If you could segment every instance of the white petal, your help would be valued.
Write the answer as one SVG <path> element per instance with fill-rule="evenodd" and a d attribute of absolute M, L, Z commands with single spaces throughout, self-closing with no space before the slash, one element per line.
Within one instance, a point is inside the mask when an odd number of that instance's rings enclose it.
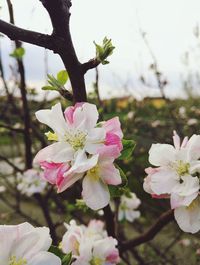
<path fill-rule="evenodd" d="M 45 124 L 51 128 L 53 129 L 53 131 L 59 134 L 63 135 L 65 132 L 67 128 L 67 125 L 63 115 L 62 109 L 60 103 L 58 103 L 52 107 L 51 110 L 40 110 L 35 113 L 36 117 L 40 122 Z"/>
<path fill-rule="evenodd" d="M 153 144 L 150 149 L 149 152 L 149 161 L 152 165 L 159 166 L 163 166 L 167 165 L 171 162 L 175 160 L 175 153 L 176 153 L 175 149 L 172 145 L 166 144 Z"/>
<path fill-rule="evenodd" d="M 34 230 L 33 226 L 28 223 L 23 223 L 19 225 L 12 225 L 14 226 L 8 225 L 0 225 L 0 258 L 1 256 L 0 265 L 8 264 L 3 262 L 5 262 L 5 260 L 7 260 L 11 250 L 12 250 L 13 245 L 16 244 L 17 237 L 18 238 L 22 236 L 27 232 L 31 231 L 33 228 Z"/>
<path fill-rule="evenodd" d="M 84 103 L 83 105 L 75 109 L 77 110 L 74 111 L 73 120 L 74 126 L 80 129 L 84 129 L 88 130 L 95 127 L 99 116 L 96 106 L 96 105 L 88 103 Z"/>
<path fill-rule="evenodd" d="M 193 174 L 197 172 L 200 172 L 200 161 L 194 161 L 190 162 L 190 170 L 189 168 L 190 174 Z"/>
<path fill-rule="evenodd" d="M 198 160 L 200 157 L 200 135 L 193 135 L 189 140 L 186 147 L 188 152 L 188 159 L 189 161 L 194 160 Z"/>
<path fill-rule="evenodd" d="M 35 164 L 39 164 L 39 163 L 44 161 L 58 163 L 67 162 L 73 159 L 74 151 L 70 145 L 64 142 L 57 142 L 55 143 L 50 145 L 44 148 L 37 153 L 34 159 L 33 163 Z"/>
<path fill-rule="evenodd" d="M 172 208 L 176 208 L 182 206 L 188 206 L 198 195 L 200 186 L 199 184 L 199 180 L 197 177 L 193 177 L 189 175 L 190 176 L 186 176 L 182 177 L 183 182 L 181 183 L 178 182 L 175 186 L 172 191 L 171 198 L 171 206 Z"/>
<path fill-rule="evenodd" d="M 175 213 L 175 218 L 179 226 L 184 232 L 195 233 L 199 231 L 200 229 L 200 205 L 199 198 L 193 202 L 191 206 L 187 207 L 180 207 L 176 209 L 175 208 L 174 215 Z"/>
<path fill-rule="evenodd" d="M 126 219 L 130 222 L 132 222 L 136 219 L 140 217 L 140 212 L 138 211 L 126 210 L 125 213 Z"/>
<path fill-rule="evenodd" d="M 77 151 L 76 154 L 74 163 L 70 169 L 68 170 L 64 176 L 71 175 L 69 174 L 76 173 L 83 173 L 92 168 L 96 166 L 98 161 L 98 155 L 94 155 L 90 158 L 87 158 L 87 155 L 86 155 L 84 150 L 79 150 L 81 151 Z"/>
<path fill-rule="evenodd" d="M 99 179 L 96 180 L 86 175 L 86 176 L 83 180 L 83 189 L 82 193 L 83 199 L 88 207 L 89 207 L 94 210 L 98 210 L 104 207 L 109 204 L 110 198 L 110 194 L 107 185 L 106 185 Z"/>
<path fill-rule="evenodd" d="M 11 252 L 13 256 L 16 256 L 18 258 L 25 258 L 29 257 L 29 252 L 35 244 L 37 244 L 38 239 L 39 241 L 39 235 L 33 231 L 23 235 L 18 241 L 17 239 L 17 244 L 14 245 Z"/>
<path fill-rule="evenodd" d="M 150 186 L 153 192 L 157 195 L 163 194 L 167 194 L 171 193 L 172 190 L 179 180 L 179 178 L 174 171 L 171 170 L 166 168 L 159 168 L 161 169 L 157 172 L 151 175 L 151 181 Z"/>
<path fill-rule="evenodd" d="M 60 258 L 59 258 L 55 255 L 49 252 L 41 252 L 37 254 L 30 260 L 31 261 L 27 264 L 30 265 L 61 265 L 61 261 Z"/>
<path fill-rule="evenodd" d="M 104 144 L 105 138 L 106 136 L 106 132 L 104 128 L 93 128 L 95 129 L 90 130 L 86 139 L 86 143 L 85 148 L 88 153 L 93 154 L 97 153 L 98 148 L 102 147 Z"/>

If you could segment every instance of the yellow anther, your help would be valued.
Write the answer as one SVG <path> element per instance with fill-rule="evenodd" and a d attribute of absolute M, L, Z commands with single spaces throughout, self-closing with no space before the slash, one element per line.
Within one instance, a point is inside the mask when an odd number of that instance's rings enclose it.
<path fill-rule="evenodd" d="M 50 132 L 45 133 L 45 135 L 46 135 L 48 140 L 51 141 L 58 141 L 58 137 L 56 133 L 53 133 L 49 131 Z"/>
<path fill-rule="evenodd" d="M 91 265 L 102 265 L 103 264 L 103 260 L 97 257 L 94 257 L 90 262 Z"/>
<path fill-rule="evenodd" d="M 9 261 L 9 265 L 27 265 L 27 261 L 24 259 L 23 258 L 17 259 L 16 256 L 12 256 Z"/>
<path fill-rule="evenodd" d="M 92 180 L 96 181 L 100 178 L 99 173 L 99 166 L 97 165 L 94 167 L 89 170 L 88 170 L 87 174 Z"/>
<path fill-rule="evenodd" d="M 177 164 L 176 170 L 179 176 L 183 176 L 187 174 L 189 174 L 189 172 L 190 164 L 188 163 L 184 163 L 183 161 L 179 160 Z"/>

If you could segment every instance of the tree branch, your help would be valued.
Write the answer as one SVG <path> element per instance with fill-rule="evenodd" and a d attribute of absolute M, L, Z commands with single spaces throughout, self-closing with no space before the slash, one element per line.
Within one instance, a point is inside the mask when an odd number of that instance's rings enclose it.
<path fill-rule="evenodd" d="M 54 43 L 52 43 L 52 37 L 49 35 L 44 34 L 28 30 L 23 29 L 6 22 L 0 19 L 0 32 L 1 32 L 6 35 L 12 40 L 18 40 L 32 44 L 42 47 L 52 50 L 53 50 L 54 46 Z"/>
<path fill-rule="evenodd" d="M 98 58 L 94 58 L 85 63 L 83 63 L 81 67 L 82 67 L 82 70 L 84 74 L 89 70 L 92 69 L 96 68 L 101 62 L 98 60 L 96 59 Z"/>
<path fill-rule="evenodd" d="M 170 222 L 174 220 L 174 215 L 173 210 L 169 210 L 160 216 L 154 224 L 145 232 L 134 239 L 120 244 L 120 249 L 122 252 L 130 249 L 135 247 L 139 245 L 147 242 L 153 239 L 162 229 L 164 227 Z"/>
<path fill-rule="evenodd" d="M 0 160 L 4 161 L 14 169 L 15 171 L 23 173 L 22 172 L 24 171 L 18 167 L 7 158 L 1 155 L 0 156 Z"/>
<path fill-rule="evenodd" d="M 71 0 L 40 0 L 48 12 L 52 22 L 53 30 L 52 38 L 56 39 L 59 44 L 56 48 L 57 48 L 56 52 L 59 54 L 64 64 L 66 69 L 68 72 L 72 87 L 74 99 L 74 103 L 79 102 L 86 102 L 87 100 L 85 82 L 84 78 L 84 74 L 82 70 L 82 66 L 77 57 L 71 37 L 69 22 L 70 22 L 70 15 Z"/>
<path fill-rule="evenodd" d="M 106 225 L 106 229 L 108 233 L 109 236 L 115 237 L 115 229 L 114 214 L 112 212 L 110 205 L 107 205 L 107 206 L 103 208 L 105 221 Z"/>

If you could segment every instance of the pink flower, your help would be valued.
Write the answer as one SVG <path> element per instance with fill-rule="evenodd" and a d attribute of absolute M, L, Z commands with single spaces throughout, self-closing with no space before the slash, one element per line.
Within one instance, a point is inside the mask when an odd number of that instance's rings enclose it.
<path fill-rule="evenodd" d="M 33 162 L 39 164 L 44 170 L 44 178 L 52 184 L 57 186 L 58 192 L 62 192 L 79 180 L 83 178 L 83 190 L 82 195 L 84 200 L 89 207 L 95 210 L 102 208 L 109 203 L 110 197 L 108 185 L 119 185 L 121 182 L 119 171 L 113 164 L 114 160 L 119 156 L 122 149 L 122 144 L 121 140 L 123 135 L 120 126 L 119 118 L 114 118 L 102 123 L 97 124 L 98 116 L 98 112 L 95 105 L 87 103 L 78 103 L 74 106 L 68 107 L 65 111 L 63 116 L 61 105 L 58 103 L 49 110 L 41 110 L 36 112 L 36 116 L 39 121 L 49 126 L 55 132 L 47 132 L 48 139 L 56 142 L 38 152 Z"/>
<path fill-rule="evenodd" d="M 114 145 L 118 147 L 119 151 L 120 152 L 123 148 L 121 140 L 122 140 L 123 136 L 122 130 L 121 129 L 121 125 L 118 117 L 115 117 L 103 123 L 102 127 L 105 128 L 106 132 L 106 137 L 105 144 L 109 146 L 112 145 Z"/>

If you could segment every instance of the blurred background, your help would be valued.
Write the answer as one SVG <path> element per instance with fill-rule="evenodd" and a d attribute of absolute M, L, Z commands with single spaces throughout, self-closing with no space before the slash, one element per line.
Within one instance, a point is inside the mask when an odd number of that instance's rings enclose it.
<path fill-rule="evenodd" d="M 148 161 L 148 151 L 152 143 L 172 143 L 172 134 L 175 129 L 181 137 L 199 133 L 200 97 L 200 2 L 196 0 L 185 1 L 175 0 L 126 0 L 122 1 L 114 0 L 72 0 L 71 30 L 74 44 L 81 62 L 85 62 L 95 56 L 95 48 L 93 41 L 100 43 L 105 36 L 111 39 L 116 48 L 113 55 L 109 58 L 110 64 L 106 66 L 101 66 L 87 73 L 86 80 L 90 102 L 97 104 L 102 118 L 106 120 L 116 115 L 120 117 L 125 138 L 136 140 L 136 146 L 133 156 L 128 160 L 120 163 L 128 178 L 131 189 L 142 201 L 140 209 L 141 217 L 132 224 L 121 222 L 120 227 L 125 229 L 125 237 L 132 237 L 142 232 L 152 224 L 160 214 L 169 208 L 169 202 L 165 200 L 158 200 L 150 198 L 143 190 L 144 169 L 150 165 Z M 18 70 L 16 57 L 10 56 L 15 49 L 15 44 L 6 37 L 1 35 L 0 40 L 0 71 L 1 75 L 0 84 L 0 224 L 6 223 L 11 224 L 27 220 L 36 225 L 52 225 L 51 232 L 55 233 L 55 240 L 59 241 L 63 222 L 75 218 L 82 223 L 87 223 L 90 217 L 101 218 L 101 216 L 75 204 L 75 198 L 80 195 L 79 187 L 74 187 L 65 193 L 57 196 L 56 191 L 48 185 L 40 195 L 40 199 L 34 194 L 24 194 L 17 187 L 19 179 L 18 175 L 23 173 L 26 164 L 23 132 L 25 115 L 23 107 L 20 86 L 21 74 Z M 28 44 L 23 44 L 26 53 L 22 56 L 25 72 L 25 83 L 31 123 L 30 133 L 32 144 L 30 148 L 33 155 L 48 142 L 44 134 L 47 128 L 37 122 L 34 115 L 35 111 L 42 108 L 48 108 L 60 100 L 64 108 L 71 104 L 65 100 L 56 92 L 46 92 L 41 89 L 47 82 L 47 74 L 52 74 L 56 76 L 57 72 L 64 69 L 59 57 L 51 52 Z M 180 231 L 176 224 L 170 224 L 151 242 L 140 246 L 128 255 L 132 264 L 148 264 L 157 265 L 161 264 L 184 265 L 200 264 L 199 253 L 199 242 L 198 234 L 191 236 Z M 13 0 L 13 6 L 16 25 L 28 29 L 51 34 L 51 26 L 49 17 L 39 1 L 28 0 Z M 6 1 L 0 0 L 0 18 L 9 21 L 9 15 Z M 65 86 L 70 90 L 70 83 Z"/>

